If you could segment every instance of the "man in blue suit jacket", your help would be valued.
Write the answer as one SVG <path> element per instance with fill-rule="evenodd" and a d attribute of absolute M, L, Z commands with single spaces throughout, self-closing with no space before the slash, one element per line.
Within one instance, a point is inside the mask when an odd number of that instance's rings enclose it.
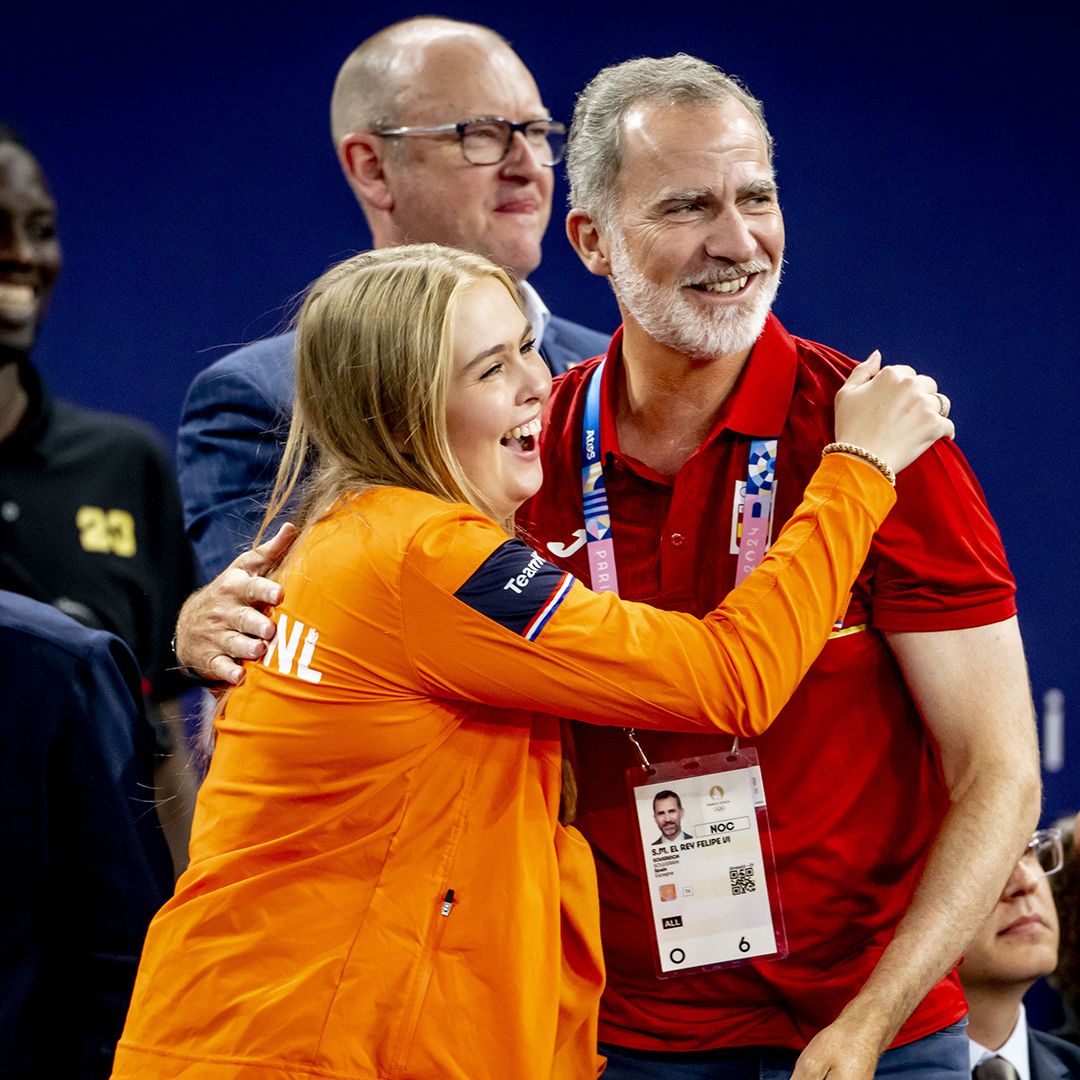
<path fill-rule="evenodd" d="M 1057 966 L 1059 925 L 1047 877 L 1062 867 L 1061 836 L 1057 829 L 1037 830 L 1010 877 L 995 908 L 970 945 L 958 970 L 969 1002 L 969 1048 L 975 1080 L 1069 1080 L 1080 1076 L 1080 1046 L 1028 1027 L 1022 997 L 1039 978 L 1051 974 Z"/>
<path fill-rule="evenodd" d="M 484 26 L 424 16 L 395 24 L 367 39 L 347 59 L 339 72 L 331 103 L 332 135 L 341 167 L 365 215 L 375 248 L 414 242 L 437 242 L 477 252 L 510 269 L 521 283 L 523 301 L 548 367 L 557 375 L 575 362 L 607 350 L 607 336 L 552 315 L 526 280 L 541 262 L 541 241 L 550 217 L 555 166 L 562 157 L 562 125 L 552 120 L 529 71 L 503 38 Z M 253 539 L 267 504 L 294 398 L 291 333 L 236 350 L 197 375 L 188 393 L 179 433 L 178 462 L 187 531 L 195 547 L 203 581 L 213 578 Z"/>

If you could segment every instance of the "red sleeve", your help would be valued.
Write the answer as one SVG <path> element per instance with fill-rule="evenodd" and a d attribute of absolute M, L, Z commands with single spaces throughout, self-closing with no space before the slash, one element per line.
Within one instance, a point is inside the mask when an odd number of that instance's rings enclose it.
<path fill-rule="evenodd" d="M 941 631 L 987 625 L 1015 615 L 1015 581 L 1009 569 L 1001 539 L 979 485 L 958 446 L 943 439 L 897 478 L 897 506 L 877 536 L 872 564 L 873 622 L 878 629 L 893 631 Z"/>

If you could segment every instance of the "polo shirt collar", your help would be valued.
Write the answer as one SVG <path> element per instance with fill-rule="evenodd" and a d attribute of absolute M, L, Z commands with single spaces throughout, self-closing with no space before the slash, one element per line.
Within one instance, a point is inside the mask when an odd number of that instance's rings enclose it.
<path fill-rule="evenodd" d="M 763 438 L 778 437 L 783 430 L 794 391 L 798 359 L 795 342 L 775 316 L 770 313 L 745 365 L 718 417 L 717 422 L 707 441 L 711 442 L 724 428 L 743 435 Z M 613 336 L 608 349 L 601 391 L 601 444 L 604 453 L 619 453 L 615 415 L 615 393 L 621 365 L 623 330 L 621 326 Z"/>

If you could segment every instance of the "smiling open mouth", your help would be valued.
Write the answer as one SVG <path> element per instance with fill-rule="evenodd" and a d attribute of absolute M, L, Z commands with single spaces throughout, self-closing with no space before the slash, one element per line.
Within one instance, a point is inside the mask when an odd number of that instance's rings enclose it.
<path fill-rule="evenodd" d="M 0 312 L 10 318 L 25 318 L 33 314 L 36 307 L 36 301 L 33 288 L 28 285 L 14 283 L 0 282 Z"/>
<path fill-rule="evenodd" d="M 536 418 L 527 424 L 516 427 L 504 434 L 500 439 L 501 445 L 509 446 L 513 441 L 517 441 L 523 451 L 530 451 L 535 448 L 536 439 L 540 432 L 542 427 L 540 419 Z"/>
<path fill-rule="evenodd" d="M 723 280 L 723 281 L 695 284 L 690 287 L 697 291 L 726 294 L 735 293 L 745 288 L 753 273 L 738 278 Z"/>

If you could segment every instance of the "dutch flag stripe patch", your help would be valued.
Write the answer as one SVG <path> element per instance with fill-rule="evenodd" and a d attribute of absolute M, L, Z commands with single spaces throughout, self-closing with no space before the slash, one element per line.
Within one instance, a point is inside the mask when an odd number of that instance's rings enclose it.
<path fill-rule="evenodd" d="M 572 575 L 558 568 L 520 541 L 509 540 L 494 551 L 456 592 L 455 597 L 486 617 L 531 641 L 536 639 L 570 591 L 574 580 Z"/>
<path fill-rule="evenodd" d="M 562 580 L 558 585 L 546 604 L 525 629 L 522 635 L 529 641 L 535 640 L 554 612 L 559 607 L 573 583 L 573 576 L 564 572 Z"/>

